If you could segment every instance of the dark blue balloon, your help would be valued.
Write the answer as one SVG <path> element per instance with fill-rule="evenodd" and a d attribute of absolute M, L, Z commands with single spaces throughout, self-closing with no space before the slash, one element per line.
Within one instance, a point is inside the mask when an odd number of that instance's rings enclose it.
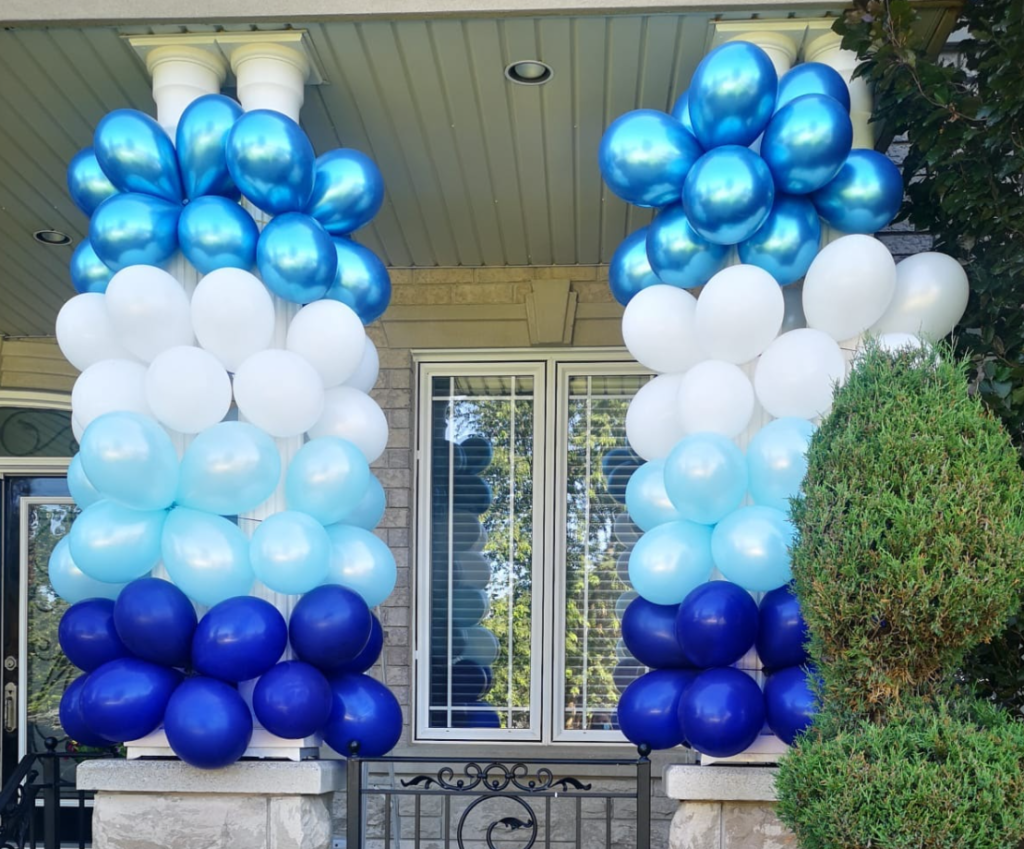
<path fill-rule="evenodd" d="M 765 684 L 764 694 L 767 722 L 770 729 L 788 745 L 793 745 L 795 738 L 810 726 L 819 708 L 817 696 L 811 686 L 808 672 L 804 667 L 794 666 L 776 672 L 769 676 Z"/>
<path fill-rule="evenodd" d="M 463 440 L 460 444 L 464 458 L 464 471 L 470 474 L 479 474 L 488 468 L 493 460 L 493 445 L 485 436 L 475 435 Z"/>
<path fill-rule="evenodd" d="M 680 605 L 660 605 L 654 604 L 641 597 L 637 597 L 628 606 L 621 620 L 622 637 L 628 650 L 638 661 L 653 669 L 672 668 L 683 668 L 691 666 L 678 641 L 676 634 L 676 619 Z"/>
<path fill-rule="evenodd" d="M 489 483 L 478 475 L 458 474 L 454 478 L 452 486 L 453 502 L 456 510 L 479 516 L 486 512 L 490 507 L 493 500 L 493 495 Z"/>
<path fill-rule="evenodd" d="M 285 213 L 268 222 L 260 235 L 256 251 L 256 259 L 262 279 L 269 290 L 280 297 L 293 303 L 306 304 L 324 297 L 335 279 L 338 259 L 331 238 L 317 221 L 301 213 Z"/>
<path fill-rule="evenodd" d="M 762 226 L 771 211 L 775 192 L 772 175 L 763 159 L 748 148 L 735 145 L 725 145 L 711 150 L 700 158 L 688 174 L 683 186 L 682 199 L 686 220 L 702 238 L 720 246 L 736 244 L 749 238 Z M 667 282 L 671 282 L 650 250 L 649 235 L 649 253 L 654 270 Z M 656 221 L 650 226 L 653 234 Z"/>
<path fill-rule="evenodd" d="M 852 150 L 834 179 L 814 193 L 811 198 L 818 213 L 829 225 L 844 233 L 873 234 L 888 225 L 897 215 L 903 199 L 903 180 L 899 169 L 886 155 L 873 150 L 858 149 Z"/>
<path fill-rule="evenodd" d="M 676 621 L 676 635 L 684 655 L 691 666 L 704 669 L 729 665 L 737 661 L 754 645 L 758 624 L 758 608 L 751 595 L 739 586 L 727 581 L 709 581 L 692 590 L 681 603 Z"/>
<path fill-rule="evenodd" d="M 802 617 L 799 602 L 790 586 L 783 586 L 766 593 L 762 599 L 759 607 L 758 630 L 755 644 L 758 654 L 765 669 L 771 670 L 800 665 L 809 660 L 805 646 L 808 639 L 807 626 Z"/>
<path fill-rule="evenodd" d="M 278 662 L 287 644 L 288 630 L 284 618 L 274 606 L 259 597 L 239 596 L 221 602 L 212 607 L 199 622 L 192 641 L 192 659 L 195 670 L 210 677 L 233 682 L 248 680 L 260 676 Z"/>
<path fill-rule="evenodd" d="M 617 690 L 621 693 L 625 691 L 631 684 L 644 674 L 644 666 L 634 659 L 630 658 L 618 661 L 613 671 L 613 682 Z"/>
<path fill-rule="evenodd" d="M 248 270 L 256 264 L 256 248 L 260 234 L 257 226 L 250 214 L 235 201 L 225 197 L 211 195 L 197 198 L 185 206 L 178 221 L 178 241 L 187 260 L 202 274 L 226 267 Z"/>
<path fill-rule="evenodd" d="M 377 662 L 383 648 L 384 640 L 384 633 L 380 622 L 376 615 L 371 612 L 371 633 L 365 647 L 350 661 L 341 666 L 337 671 L 348 673 L 365 673 Z"/>
<path fill-rule="evenodd" d="M 79 745 L 104 748 L 113 746 L 114 742 L 96 734 L 89 725 L 82 711 L 81 700 L 82 689 L 89 678 L 88 674 L 83 674 L 70 683 L 63 693 L 59 707 L 59 714 L 60 726 L 68 737 Z"/>
<path fill-rule="evenodd" d="M 742 263 L 758 266 L 771 274 L 780 285 L 784 286 L 803 278 L 819 250 L 821 231 L 820 221 L 816 209 L 806 197 L 777 194 L 771 212 L 764 223 L 753 236 L 738 245 L 738 254 Z"/>
<path fill-rule="evenodd" d="M 384 200 L 384 182 L 379 169 L 372 159 L 361 152 L 353 149 L 335 149 L 316 159 L 314 187 L 306 212 L 321 223 L 331 235 L 345 235 L 365 225 L 377 214 Z"/>
<path fill-rule="evenodd" d="M 169 581 L 148 577 L 135 580 L 124 587 L 114 605 L 114 621 L 118 634 L 125 645 L 136 657 L 168 667 L 185 667 L 190 663 L 193 637 L 196 628 L 197 618 L 193 605 L 182 591 Z"/>
<path fill-rule="evenodd" d="M 452 711 L 451 722 L 453 728 L 483 728 L 498 729 L 502 726 L 498 712 L 487 702 L 475 701 Z"/>
<path fill-rule="evenodd" d="M 314 186 L 315 155 L 311 144 L 300 126 L 292 119 L 277 111 L 259 109 L 247 112 L 236 121 L 227 136 L 226 145 L 227 166 L 232 179 L 245 197 L 261 210 L 274 215 L 303 210 L 309 202 Z"/>
<path fill-rule="evenodd" d="M 203 769 L 216 769 L 225 767 L 235 762 L 243 755 L 251 740 L 253 724 L 249 708 L 236 689 L 220 680 L 197 677 L 186 681 L 175 691 L 166 707 L 164 727 L 170 747 L 180 759 L 192 766 Z"/>
<path fill-rule="evenodd" d="M 123 657 L 105 664 L 88 676 L 81 693 L 81 709 L 87 723 L 96 734 L 115 742 L 123 742 L 138 739 L 156 730 L 163 720 L 168 701 L 182 679 L 181 673 L 169 668 L 131 657 Z"/>
<path fill-rule="evenodd" d="M 790 194 L 807 194 L 823 187 L 837 175 L 851 150 L 853 134 L 851 121 L 846 109 L 835 99 L 821 94 L 808 94 L 797 98 L 784 106 L 773 116 L 764 134 L 761 145 L 761 156 L 767 164 L 778 191 Z"/>
<path fill-rule="evenodd" d="M 627 236 L 615 250 L 608 268 L 609 285 L 614 298 L 625 307 L 635 294 L 646 287 L 656 285 L 663 282 L 654 271 L 647 254 L 648 227 L 642 227 Z"/>
<path fill-rule="evenodd" d="M 227 166 L 226 143 L 229 132 L 243 113 L 241 106 L 233 99 L 219 94 L 208 94 L 193 100 L 183 112 L 176 128 L 176 149 L 186 196 L 191 199 L 209 195 L 218 195 L 236 199 L 241 194 L 232 179 Z"/>
<path fill-rule="evenodd" d="M 182 209 L 180 204 L 141 193 L 119 193 L 102 202 L 93 215 L 89 227 L 89 238 L 97 258 L 115 272 L 131 265 L 145 265 L 162 266 L 173 256 L 178 247 L 177 230 L 178 219 Z"/>
<path fill-rule="evenodd" d="M 289 624 L 289 634 L 292 647 L 300 659 L 328 673 L 336 672 L 355 659 L 367 645 L 372 632 L 372 618 L 369 608 L 357 593 L 340 585 L 329 584 L 318 587 L 300 598 L 292 612 Z"/>
<path fill-rule="evenodd" d="M 624 735 L 637 746 L 647 745 L 654 749 L 668 749 L 682 744 L 685 738 L 679 722 L 679 714 L 681 698 L 697 677 L 697 673 L 690 670 L 665 670 L 652 671 L 635 680 L 621 695 L 618 705 L 618 724 Z"/>
<path fill-rule="evenodd" d="M 369 249 L 346 238 L 333 238 L 337 261 L 336 275 L 325 296 L 343 303 L 353 309 L 365 325 L 379 318 L 385 311 L 391 299 L 391 286 L 390 277 L 384 263 Z"/>
<path fill-rule="evenodd" d="M 328 720 L 332 704 L 332 695 L 330 685 L 322 673 L 314 667 L 300 661 L 287 661 L 275 665 L 261 677 L 254 688 L 252 701 L 254 713 L 262 726 L 273 734 L 286 739 L 301 739 L 318 732 Z"/>
<path fill-rule="evenodd" d="M 117 109 L 104 116 L 97 125 L 94 135 L 94 151 L 100 166 L 113 185 L 122 192 L 138 192 L 180 204 L 183 196 L 178 160 L 172 140 L 154 119 L 142 112 L 132 109 Z"/>
<path fill-rule="evenodd" d="M 474 702 L 482 698 L 489 690 L 493 683 L 493 677 L 489 667 L 485 667 L 475 661 L 463 659 L 451 664 L 451 687 L 452 697 L 455 702 L 462 703 Z M 442 679 L 447 677 L 445 668 L 442 672 Z"/>
<path fill-rule="evenodd" d="M 397 699 L 385 685 L 366 675 L 341 674 L 330 679 L 333 701 L 329 719 L 323 730 L 324 741 L 338 753 L 347 756 L 352 752 L 353 744 L 357 744 L 359 755 L 366 757 L 379 757 L 388 753 L 399 741 L 402 731 L 402 713 Z"/>
<path fill-rule="evenodd" d="M 690 80 L 688 110 L 696 138 L 705 149 L 728 145 L 749 146 L 764 129 L 772 114 L 777 94 L 777 74 L 769 56 L 758 45 L 743 41 L 732 41 L 715 48 L 702 59 Z"/>
<path fill-rule="evenodd" d="M 730 667 L 707 670 L 699 674 L 680 699 L 678 715 L 682 733 L 692 747 L 703 754 L 717 758 L 731 757 L 747 749 L 758 737 L 765 723 L 764 697 L 757 683 L 746 672 Z"/>
<path fill-rule="evenodd" d="M 94 292 L 99 293 L 105 293 L 108 284 L 113 275 L 114 271 L 104 264 L 96 254 L 89 239 L 82 240 L 74 250 L 70 263 L 70 276 L 75 289 L 80 293 Z"/>
<path fill-rule="evenodd" d="M 114 622 L 114 601 L 103 598 L 94 598 L 81 601 L 69 607 L 62 616 L 58 628 L 58 639 L 62 650 L 73 665 L 86 672 L 90 672 L 108 662 L 129 655 L 128 649 L 119 637 Z"/>
<path fill-rule="evenodd" d="M 804 62 L 794 67 L 783 75 L 779 81 L 775 109 L 776 111 L 798 97 L 807 94 L 819 94 L 831 97 L 841 104 L 846 111 L 850 111 L 850 95 L 848 86 L 842 76 L 833 68 L 825 64 L 813 62 Z"/>
<path fill-rule="evenodd" d="M 89 217 L 99 204 L 107 198 L 117 193 L 117 189 L 111 182 L 100 166 L 92 147 L 87 147 L 78 152 L 69 163 L 67 171 L 67 182 L 69 193 L 73 202 Z"/>

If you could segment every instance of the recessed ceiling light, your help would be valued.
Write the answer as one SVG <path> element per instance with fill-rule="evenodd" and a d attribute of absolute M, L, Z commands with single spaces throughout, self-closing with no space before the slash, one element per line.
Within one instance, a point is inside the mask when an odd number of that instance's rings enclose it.
<path fill-rule="evenodd" d="M 547 82 L 553 75 L 553 71 L 550 66 L 538 60 L 521 60 L 509 64 L 505 70 L 505 77 L 515 83 L 525 85 L 539 85 Z"/>
<path fill-rule="evenodd" d="M 66 234 L 62 232 L 50 229 L 34 231 L 33 238 L 40 243 L 49 246 L 65 246 L 71 244 L 71 238 Z"/>

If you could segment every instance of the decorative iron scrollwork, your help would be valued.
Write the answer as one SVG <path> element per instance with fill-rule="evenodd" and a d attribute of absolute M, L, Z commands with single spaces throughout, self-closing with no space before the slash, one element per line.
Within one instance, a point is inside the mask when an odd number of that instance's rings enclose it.
<path fill-rule="evenodd" d="M 593 785 L 582 782 L 573 776 L 555 777 L 551 770 L 545 767 L 538 768 L 532 777 L 527 763 L 506 764 L 498 762 L 491 762 L 482 766 L 475 762 L 469 762 L 462 769 L 462 774 L 458 778 L 454 769 L 448 766 L 439 769 L 436 775 L 418 775 L 411 779 L 400 781 L 403 787 L 421 787 L 425 790 L 433 788 L 459 793 L 468 792 L 480 788 L 492 794 L 500 794 L 508 791 L 535 794 L 569 790 L 590 791 Z"/>
<path fill-rule="evenodd" d="M 459 820 L 456 832 L 456 841 L 459 849 L 465 849 L 465 838 L 464 833 L 467 821 L 472 813 L 486 803 L 497 801 L 505 804 L 513 803 L 521 807 L 528 818 L 523 820 L 511 815 L 505 815 L 490 822 L 484 833 L 487 849 L 498 849 L 495 843 L 494 831 L 501 828 L 514 832 L 528 828 L 529 832 L 525 837 L 526 841 L 520 849 L 531 849 L 535 844 L 538 834 L 537 818 L 531 805 L 519 796 L 511 794 L 495 793 L 478 797 L 466 807 Z M 508 849 L 508 838 L 502 836 L 502 849 Z"/>
<path fill-rule="evenodd" d="M 70 413 L 58 410 L 23 408 L 15 411 L 0 420 L 0 456 L 26 457 L 45 455 L 51 446 L 74 445 L 74 440 L 72 434 Z M 67 449 L 61 449 L 57 454 L 65 454 Z"/>

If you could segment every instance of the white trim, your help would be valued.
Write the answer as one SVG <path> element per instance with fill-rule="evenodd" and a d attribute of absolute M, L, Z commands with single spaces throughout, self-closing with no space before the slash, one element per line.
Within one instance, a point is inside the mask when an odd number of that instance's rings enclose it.
<path fill-rule="evenodd" d="M 14 407 L 36 409 L 50 409 L 71 411 L 71 394 L 53 392 L 17 389 L 0 389 L 0 408 Z"/>

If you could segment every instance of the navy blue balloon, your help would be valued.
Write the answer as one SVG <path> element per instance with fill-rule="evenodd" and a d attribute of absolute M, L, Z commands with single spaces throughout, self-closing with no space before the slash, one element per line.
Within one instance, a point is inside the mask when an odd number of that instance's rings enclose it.
<path fill-rule="evenodd" d="M 329 584 L 318 587 L 300 598 L 292 612 L 289 624 L 289 634 L 292 647 L 300 659 L 328 673 L 337 672 L 357 657 L 367 645 L 372 632 L 372 618 L 369 608 L 358 594 L 340 585 Z"/>
<path fill-rule="evenodd" d="M 462 703 L 477 701 L 483 697 L 490 689 L 493 684 L 493 676 L 489 668 L 471 660 L 461 659 L 452 664 L 452 696 L 455 701 Z"/>
<path fill-rule="evenodd" d="M 749 238 L 763 225 L 771 210 L 775 193 L 772 175 L 763 159 L 746 147 L 726 145 L 711 150 L 700 159 L 689 172 L 683 186 L 682 199 L 686 217 L 695 231 L 706 240 L 718 245 L 734 245 Z M 652 265 L 662 278 L 666 278 L 652 256 Z"/>
<path fill-rule="evenodd" d="M 269 290 L 284 299 L 301 305 L 323 298 L 335 280 L 338 264 L 335 248 L 330 237 L 320 224 L 308 216 L 300 213 L 285 213 L 271 220 L 260 234 L 256 252 L 256 259 L 262 279 Z"/>
<path fill-rule="evenodd" d="M 455 509 L 479 516 L 486 512 L 490 507 L 493 500 L 493 495 L 489 483 L 478 475 L 458 474 L 453 478 L 452 490 Z"/>
<path fill-rule="evenodd" d="M 460 444 L 464 458 L 463 470 L 470 474 L 479 474 L 488 468 L 493 460 L 493 445 L 485 436 L 475 435 L 463 440 Z"/>
<path fill-rule="evenodd" d="M 853 134 L 851 121 L 846 109 L 835 99 L 821 94 L 807 94 L 799 97 L 784 106 L 774 115 L 765 132 L 761 145 L 761 156 L 767 164 L 778 192 L 791 194 L 807 194 L 823 187 L 837 175 L 851 150 Z"/>
<path fill-rule="evenodd" d="M 208 94 L 197 98 L 188 105 L 182 114 L 176 129 L 176 149 L 186 196 L 191 199 L 209 195 L 217 195 L 237 199 L 241 194 L 232 179 L 227 166 L 226 141 L 231 129 L 244 112 L 234 99 L 218 94 Z"/>
<path fill-rule="evenodd" d="M 644 666 L 636 660 L 631 658 L 629 658 L 618 661 L 613 671 L 613 682 L 617 690 L 621 693 L 623 692 L 644 673 Z"/>
<path fill-rule="evenodd" d="M 227 165 L 231 178 L 245 197 L 260 209 L 273 215 L 300 211 L 306 208 L 314 189 L 315 155 L 311 144 L 300 126 L 290 118 L 277 111 L 259 109 L 244 113 L 234 124 L 227 137 L 226 148 Z"/>
<path fill-rule="evenodd" d="M 362 757 L 379 757 L 388 753 L 399 741 L 402 731 L 402 713 L 397 699 L 385 685 L 366 675 L 341 674 L 330 679 L 333 700 L 330 716 L 323 730 L 323 737 L 330 747 L 340 754 L 348 756 L 355 745 Z"/>
<path fill-rule="evenodd" d="M 676 633 L 676 623 L 679 605 L 660 605 L 654 604 L 641 597 L 637 597 L 628 606 L 621 620 L 622 637 L 629 652 L 643 664 L 654 669 L 673 668 L 685 668 L 691 666 L 679 643 Z"/>
<path fill-rule="evenodd" d="M 776 111 L 798 97 L 808 94 L 819 94 L 831 97 L 841 104 L 848 113 L 851 105 L 849 89 L 843 77 L 833 68 L 825 64 L 813 62 L 805 62 L 794 67 L 784 74 L 778 83 L 778 90 L 775 107 Z"/>
<path fill-rule="evenodd" d="M 763 666 L 769 671 L 804 664 L 809 659 L 805 646 L 808 639 L 808 630 L 801 613 L 799 602 L 791 587 L 787 585 L 767 592 L 762 599 L 759 607 L 758 630 L 755 645 Z"/>
<path fill-rule="evenodd" d="M 225 767 L 237 761 L 244 753 L 252 737 L 253 723 L 249 708 L 236 689 L 220 680 L 196 677 L 184 682 L 172 695 L 166 709 L 164 728 L 169 746 L 181 760 L 199 769 L 216 769 Z"/>
<path fill-rule="evenodd" d="M 153 118 L 135 109 L 116 109 L 102 118 L 95 129 L 93 149 L 100 166 L 113 185 L 122 192 L 138 192 L 178 203 L 182 202 L 183 194 L 179 166 L 174 144 L 163 128 Z"/>
<path fill-rule="evenodd" d="M 248 270 L 256 264 L 256 248 L 260 235 L 257 225 L 249 213 L 237 202 L 226 197 L 211 195 L 192 200 L 182 211 L 178 224 L 178 237 L 181 249 L 188 261 L 202 274 L 226 267 Z"/>
<path fill-rule="evenodd" d="M 697 673 L 691 670 L 666 670 L 651 671 L 636 680 L 626 688 L 619 700 L 617 713 L 619 726 L 624 735 L 637 746 L 647 745 L 654 749 L 668 749 L 682 744 L 685 738 L 679 723 L 679 710 L 682 697 L 697 677 Z"/>
<path fill-rule="evenodd" d="M 97 258 L 115 272 L 132 265 L 145 265 L 162 266 L 173 256 L 178 247 L 177 230 L 178 219 L 182 208 L 180 204 L 142 193 L 119 193 L 103 201 L 92 216 L 89 228 L 89 238 Z"/>
<path fill-rule="evenodd" d="M 288 630 L 283 616 L 273 605 L 262 599 L 249 596 L 239 596 L 224 600 L 211 608 L 198 623 L 192 642 L 192 658 L 195 669 L 202 674 L 225 681 L 238 682 L 258 677 L 278 662 L 287 644 Z"/>
<path fill-rule="evenodd" d="M 627 305 L 635 294 L 646 287 L 656 285 L 663 282 L 654 271 L 647 254 L 648 227 L 642 227 L 627 236 L 615 250 L 608 268 L 609 285 L 613 296 L 623 306 Z"/>
<path fill-rule="evenodd" d="M 391 282 L 386 266 L 371 250 L 348 239 L 339 237 L 332 239 L 337 257 L 337 273 L 325 296 L 344 303 L 356 312 L 363 324 L 368 324 L 380 317 L 385 311 L 391 299 Z"/>
<path fill-rule="evenodd" d="M 63 615 L 58 626 L 58 639 L 61 649 L 73 665 L 86 672 L 91 672 L 108 662 L 129 655 L 128 649 L 119 637 L 114 622 L 114 601 L 103 598 L 84 599 L 70 606 Z"/>
<path fill-rule="evenodd" d="M 103 171 L 92 147 L 86 147 L 77 153 L 69 163 L 67 171 L 67 187 L 72 200 L 87 216 L 91 215 L 101 202 L 118 191 Z"/>
<path fill-rule="evenodd" d="M 765 723 L 764 699 L 760 687 L 747 673 L 731 667 L 708 670 L 699 674 L 680 699 L 678 716 L 683 735 L 692 747 L 703 754 L 720 758 L 737 755 L 749 747 L 758 737 Z"/>
<path fill-rule="evenodd" d="M 352 673 L 365 673 L 377 662 L 383 648 L 384 640 L 384 633 L 380 622 L 376 615 L 371 612 L 371 634 L 365 646 L 352 660 L 345 663 L 338 669 L 339 672 Z"/>
<path fill-rule="evenodd" d="M 758 608 L 750 594 L 739 586 L 727 581 L 709 581 L 692 590 L 681 603 L 676 621 L 676 635 L 684 656 L 688 659 L 690 666 L 704 669 L 729 665 L 737 661 L 754 645 L 758 624 Z"/>
<path fill-rule="evenodd" d="M 123 657 L 105 664 L 90 674 L 82 689 L 81 698 L 82 713 L 95 733 L 114 742 L 123 742 L 138 739 L 154 731 L 163 720 L 168 701 L 182 679 L 181 673 L 169 668 L 131 657 Z"/>
<path fill-rule="evenodd" d="M 672 117 L 676 118 L 684 127 L 689 132 L 697 138 L 690 116 L 689 107 L 689 91 L 685 91 L 678 97 L 673 106 L 671 112 Z"/>
<path fill-rule="evenodd" d="M 377 214 L 384 200 L 384 182 L 379 169 L 372 159 L 361 152 L 353 149 L 336 149 L 322 155 L 316 161 L 313 193 L 305 211 L 322 224 L 331 235 L 345 235 L 365 225 Z"/>
<path fill-rule="evenodd" d="M 819 215 L 831 226 L 844 233 L 873 234 L 884 228 L 896 217 L 903 199 L 903 180 L 899 169 L 886 155 L 873 150 L 853 149 L 833 180 L 812 194 L 811 199 Z"/>
<path fill-rule="evenodd" d="M 328 720 L 332 704 L 332 695 L 329 683 L 322 673 L 314 667 L 300 661 L 286 661 L 273 666 L 258 681 L 253 692 L 253 710 L 261 725 L 273 734 L 286 739 L 301 739 L 318 732 Z"/>
<path fill-rule="evenodd" d="M 478 701 L 469 703 L 461 708 L 452 710 L 451 724 L 453 728 L 484 728 L 497 729 L 501 728 L 501 721 L 498 712 L 489 703 Z"/>
<path fill-rule="evenodd" d="M 658 212 L 647 229 L 646 253 L 651 267 L 660 282 L 682 288 L 694 288 L 702 286 L 726 265 L 729 255 L 729 247 L 711 242 L 697 233 L 687 217 L 682 204 L 675 204 Z"/>
<path fill-rule="evenodd" d="M 59 716 L 60 726 L 68 737 L 80 745 L 105 748 L 115 745 L 112 741 L 102 737 L 92 730 L 83 713 L 81 703 L 81 692 L 88 679 L 88 674 L 83 674 L 69 684 L 62 695 L 59 707 Z"/>
<path fill-rule="evenodd" d="M 796 738 L 812 724 L 819 707 L 817 696 L 811 686 L 808 672 L 804 667 L 796 666 L 780 670 L 769 676 L 765 684 L 764 697 L 768 727 L 788 745 L 793 745 Z"/>
<path fill-rule="evenodd" d="M 80 293 L 94 292 L 99 293 L 104 293 L 114 272 L 99 259 L 95 252 L 89 239 L 83 239 L 74 250 L 70 263 L 70 273 L 72 282 L 76 290 Z"/>
<path fill-rule="evenodd" d="M 772 114 L 777 94 L 777 73 L 768 55 L 759 47 L 749 42 L 733 41 L 715 48 L 702 59 L 691 79 L 689 90 L 689 112 L 696 138 L 705 149 L 728 145 L 749 146 L 764 129 Z"/>
<path fill-rule="evenodd" d="M 144 660 L 170 667 L 185 667 L 190 663 L 193 635 L 198 621 L 193 605 L 182 591 L 169 581 L 156 578 L 139 578 L 123 588 L 114 605 L 114 622 L 119 636 L 131 653 Z"/>
<path fill-rule="evenodd" d="M 780 285 L 784 286 L 797 281 L 805 275 L 820 247 L 821 226 L 817 211 L 812 203 L 805 197 L 777 193 L 771 212 L 764 223 L 753 236 L 738 245 L 738 254 L 742 263 L 758 266 L 773 276 Z"/>

